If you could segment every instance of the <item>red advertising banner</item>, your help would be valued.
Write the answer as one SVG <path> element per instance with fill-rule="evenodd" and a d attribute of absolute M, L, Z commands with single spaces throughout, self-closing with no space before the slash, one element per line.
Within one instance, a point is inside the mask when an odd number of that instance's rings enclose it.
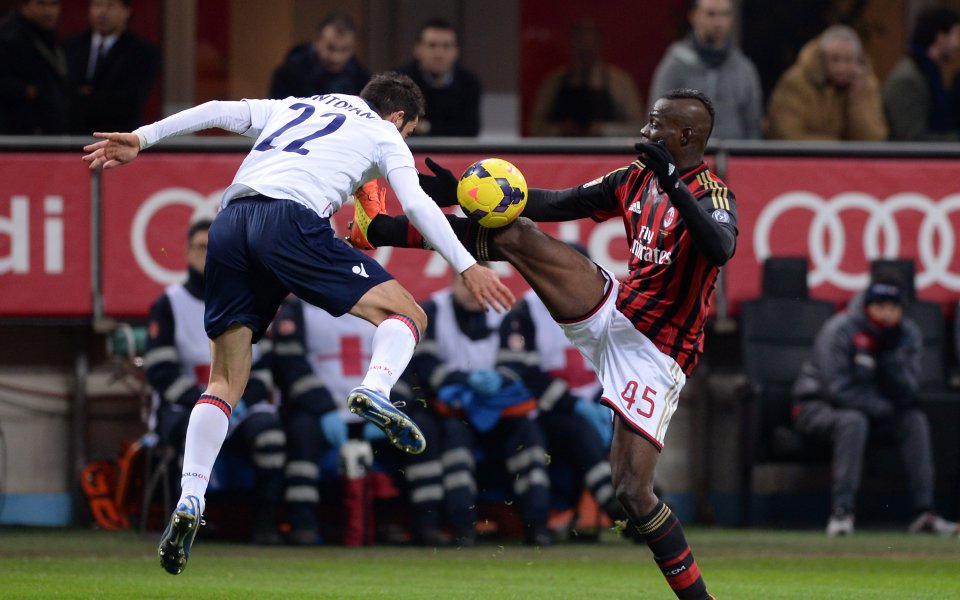
<path fill-rule="evenodd" d="M 103 264 L 102 275 L 105 315 L 134 317 L 145 316 L 151 304 L 167 285 L 184 280 L 186 261 L 186 231 L 190 221 L 203 215 L 214 216 L 223 189 L 228 186 L 242 159 L 242 154 L 156 154 L 143 155 L 133 164 L 104 173 L 103 182 Z M 628 163 L 633 155 L 613 156 L 507 155 L 501 156 L 519 167 L 532 187 L 562 188 L 587 182 Z M 439 255 L 424 251 L 383 248 L 372 253 L 419 300 L 450 283 L 450 270 Z M 583 243 L 598 262 L 617 272 L 624 272 L 627 258 L 624 228 L 619 219 L 600 224 L 584 221 L 562 224 L 545 224 L 544 230 L 565 240 Z M 432 158 L 458 175 L 481 156 L 430 154 Z M 527 289 L 521 277 L 505 263 L 497 267 L 509 286 L 517 292 Z M 347 222 L 353 218 L 352 206 L 348 205 L 331 219 L 338 234 L 345 235 Z M 388 211 L 396 215 L 401 211 L 391 192 L 388 199 Z M 418 156 L 418 168 L 426 168 Z"/>
<path fill-rule="evenodd" d="M 223 190 L 230 184 L 244 154 L 146 153 L 131 164 L 104 172 L 102 180 L 102 285 L 104 313 L 109 316 L 146 316 L 151 305 L 167 285 L 185 280 L 186 275 L 186 236 L 189 223 L 201 217 L 215 217 Z"/>
<path fill-rule="evenodd" d="M 0 195 L 0 317 L 54 316 L 59 317 L 88 316 L 92 310 L 90 256 L 91 218 L 90 175 L 77 150 L 76 154 L 65 155 L 34 153 L 5 154 L 0 166 L 0 180 L 4 184 Z"/>
<path fill-rule="evenodd" d="M 726 296 L 733 304 L 760 294 L 760 265 L 768 256 L 804 256 L 809 258 L 809 283 L 812 296 L 842 302 L 867 285 L 870 260 L 878 258 L 910 258 L 915 261 L 917 295 L 923 299 L 953 304 L 960 296 L 960 263 L 956 233 L 960 228 L 960 165 L 956 160 L 916 159 L 774 158 L 730 157 L 726 181 L 737 195 L 740 230 L 737 255 L 726 268 Z"/>

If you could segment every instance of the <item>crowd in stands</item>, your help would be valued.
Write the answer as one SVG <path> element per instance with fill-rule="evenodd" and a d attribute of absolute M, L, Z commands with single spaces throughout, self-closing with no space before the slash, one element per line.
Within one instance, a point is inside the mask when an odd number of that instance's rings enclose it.
<path fill-rule="evenodd" d="M 956 10 L 932 5 L 914 17 L 904 55 L 882 82 L 877 76 L 856 29 L 839 23 L 828 27 L 798 50 L 795 62 L 774 81 L 762 81 L 753 62 L 737 47 L 735 3 L 731 0 L 692 0 L 688 13 L 689 32 L 668 47 L 656 66 L 646 98 L 659 98 L 668 90 L 683 87 L 701 90 L 713 99 L 717 112 L 714 139 L 953 141 L 960 137 L 960 79 L 949 72 L 960 47 L 960 19 Z M 18 0 L 14 12 L 0 23 L 0 134 L 16 135 L 87 134 L 93 131 L 128 131 L 143 123 L 143 110 L 160 72 L 159 48 L 126 29 L 131 15 L 131 0 L 89 0 L 89 30 L 60 42 L 56 32 L 60 9 L 60 0 Z M 581 20 L 572 27 L 569 38 L 569 63 L 545 75 L 533 99 L 527 128 L 531 136 L 635 136 L 646 119 L 644 98 L 632 76 L 623 67 L 629 56 L 612 62 L 603 58 L 604 33 L 594 21 Z M 424 90 L 428 111 L 414 135 L 472 137 L 481 133 L 480 109 L 483 91 L 480 79 L 460 62 L 460 40 L 455 25 L 435 17 L 422 22 L 412 49 L 412 60 L 392 67 L 410 76 Z M 359 32 L 349 17 L 333 13 L 318 24 L 313 41 L 294 45 L 273 72 L 268 97 L 279 98 L 329 93 L 357 94 L 371 74 L 355 55 Z M 764 106 L 764 89 L 772 90 Z"/>

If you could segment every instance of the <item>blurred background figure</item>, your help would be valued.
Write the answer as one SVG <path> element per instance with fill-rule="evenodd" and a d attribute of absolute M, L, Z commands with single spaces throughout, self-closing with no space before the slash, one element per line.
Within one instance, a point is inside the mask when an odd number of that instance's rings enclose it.
<path fill-rule="evenodd" d="M 426 113 L 415 130 L 414 135 L 474 137 L 478 135 L 480 128 L 480 102 L 482 91 L 479 79 L 471 72 L 463 68 L 458 62 L 460 54 L 458 33 L 450 23 L 442 19 L 431 19 L 421 26 L 413 51 L 414 60 L 396 70 L 412 78 L 421 89 L 426 99 Z"/>
<path fill-rule="evenodd" d="M 895 273 L 878 273 L 868 287 L 850 301 L 847 311 L 834 316 L 824 324 L 815 341 L 810 358 L 804 363 L 793 389 L 795 404 L 795 426 L 799 432 L 832 445 L 833 469 L 832 512 L 825 532 L 830 536 L 854 534 L 855 497 L 859 489 L 869 437 L 887 438 L 899 445 L 916 515 L 908 528 L 910 532 L 956 535 L 958 524 L 944 520 L 934 510 L 934 460 L 927 417 L 917 403 L 921 372 L 922 346 L 921 332 L 915 322 L 903 316 L 904 284 Z"/>
<path fill-rule="evenodd" d="M 590 21 L 580 21 L 571 29 L 570 44 L 573 63 L 548 75 L 539 87 L 530 122 L 531 136 L 637 136 L 645 120 L 643 104 L 633 79 L 623 70 L 602 60 L 602 33 L 596 24 Z"/>
<path fill-rule="evenodd" d="M 773 91 L 768 108 L 768 138 L 788 140 L 842 140 L 879 141 L 887 138 L 887 125 L 884 117 L 879 83 L 865 54 L 859 36 L 851 27 L 835 25 L 826 29 L 821 35 L 807 43 L 801 50 L 795 63 L 783 74 Z"/>
<path fill-rule="evenodd" d="M 64 43 L 64 50 L 67 57 L 72 103 L 71 133 L 88 135 L 95 131 L 131 131 L 144 123 L 144 109 L 159 73 L 160 63 L 160 51 L 156 46 L 127 29 L 131 14 L 131 0 L 91 0 L 89 4 L 90 30 L 67 39 Z"/>
<path fill-rule="evenodd" d="M 16 10 L 0 24 L 0 135 L 47 135 L 64 134 L 68 131 L 69 101 L 67 78 L 68 70 L 66 58 L 57 38 L 56 29 L 61 9 L 59 0 L 18 0 Z"/>
<path fill-rule="evenodd" d="M 188 229 L 188 277 L 184 283 L 172 285 L 156 300 L 150 311 L 144 366 L 147 380 L 154 391 L 150 424 L 162 443 L 175 447 L 182 456 L 190 413 L 206 386 L 211 362 L 210 347 L 203 324 L 204 310 L 204 273 L 210 220 L 198 220 Z M 281 540 L 275 524 L 282 490 L 285 455 L 285 437 L 271 396 L 272 380 L 270 369 L 270 340 L 266 338 L 254 346 L 252 372 L 242 399 L 232 414 L 222 454 L 236 456 L 252 463 L 254 470 L 252 541 L 259 544 L 278 544 Z"/>
<path fill-rule="evenodd" d="M 713 137 L 723 139 L 755 139 L 761 136 L 762 110 L 762 92 L 758 73 L 752 62 L 734 45 L 732 33 L 734 12 L 732 0 L 694 0 L 688 15 L 691 31 L 687 36 L 669 47 L 654 73 L 648 98 L 659 98 L 672 89 L 690 88 L 702 91 L 714 101 L 716 116 Z"/>
<path fill-rule="evenodd" d="M 419 496 L 435 498 L 436 483 L 442 483 L 444 507 L 455 545 L 472 546 L 476 540 L 475 524 L 478 516 L 479 471 L 505 481 L 507 492 L 516 502 L 526 530 L 525 543 L 540 546 L 553 544 L 553 537 L 548 528 L 550 489 L 543 432 L 536 423 L 536 402 L 519 380 L 512 379 L 496 368 L 500 340 L 499 329 L 504 315 L 484 310 L 468 291 L 462 277 L 455 275 L 450 289 L 438 291 L 422 304 L 431 325 L 417 349 L 408 369 L 413 383 L 425 398 L 437 422 L 435 436 L 427 445 L 435 444 L 440 451 L 440 467 L 408 467 L 407 474 L 413 499 Z"/>
<path fill-rule="evenodd" d="M 943 77 L 960 49 L 960 14 L 951 8 L 931 7 L 918 13 L 911 35 L 907 54 L 896 65 L 885 83 L 883 94 L 884 111 L 890 127 L 890 139 L 896 141 L 957 141 L 960 122 L 956 100 L 951 98 Z"/>
<path fill-rule="evenodd" d="M 352 21 L 348 16 L 334 14 L 327 17 L 319 23 L 313 42 L 295 45 L 287 55 L 283 63 L 274 71 L 270 91 L 270 98 L 303 97 L 328 93 L 340 93 L 357 95 L 370 78 L 369 71 L 357 61 L 355 54 L 358 35 Z"/>

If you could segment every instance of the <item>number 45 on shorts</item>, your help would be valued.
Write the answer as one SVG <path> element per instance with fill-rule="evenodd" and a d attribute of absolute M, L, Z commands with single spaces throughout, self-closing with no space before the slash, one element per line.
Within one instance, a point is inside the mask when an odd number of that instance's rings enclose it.
<path fill-rule="evenodd" d="M 655 396 L 657 396 L 657 391 L 653 388 L 649 386 L 645 386 L 639 400 L 639 404 L 636 396 L 640 386 L 636 381 L 630 380 L 620 395 L 622 400 L 626 403 L 626 407 L 628 411 L 634 411 L 634 404 L 637 404 L 636 413 L 643 418 L 649 418 L 653 415 L 655 407 Z"/>

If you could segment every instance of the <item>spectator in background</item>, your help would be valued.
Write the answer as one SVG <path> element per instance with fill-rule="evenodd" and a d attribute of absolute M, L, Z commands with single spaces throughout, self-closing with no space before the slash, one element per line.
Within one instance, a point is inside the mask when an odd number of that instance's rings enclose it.
<path fill-rule="evenodd" d="M 319 24 L 313 42 L 296 45 L 290 50 L 283 63 L 274 71 L 270 92 L 270 98 L 303 97 L 328 93 L 339 93 L 357 95 L 370 78 L 369 72 L 356 60 L 355 51 L 357 36 L 352 20 L 345 16 L 335 14 L 327 17 Z"/>
<path fill-rule="evenodd" d="M 670 46 L 654 72 L 649 97 L 658 98 L 674 88 L 690 88 L 702 91 L 713 100 L 716 110 L 716 121 L 713 137 L 724 139 L 755 139 L 761 136 L 762 106 L 762 91 L 757 70 L 751 61 L 733 44 L 732 31 L 734 17 L 732 0 L 694 0 L 688 15 L 691 28 L 690 34 Z"/>
<path fill-rule="evenodd" d="M 572 27 L 570 41 L 574 62 L 549 74 L 540 85 L 530 119 L 530 134 L 536 136 L 637 136 L 644 123 L 645 118 L 642 100 L 630 75 L 618 67 L 602 62 L 602 34 L 596 24 L 590 21 L 580 21 Z"/>
<path fill-rule="evenodd" d="M 958 141 L 958 113 L 945 84 L 943 74 L 960 49 L 960 14 L 951 8 L 932 7 L 923 10 L 918 14 L 911 36 L 907 55 L 898 62 L 886 81 L 883 93 L 884 110 L 890 126 L 890 139 L 896 141 Z"/>
<path fill-rule="evenodd" d="M 886 139 L 888 129 L 883 113 L 879 83 L 865 55 L 858 34 L 851 28 L 840 24 L 830 27 L 802 48 L 796 61 L 781 77 L 772 93 L 767 113 L 769 138 L 791 140 L 850 140 L 873 141 Z"/>
<path fill-rule="evenodd" d="M 151 307 L 144 364 L 147 380 L 154 391 L 152 422 L 161 441 L 183 450 L 191 411 L 203 393 L 210 370 L 211 350 L 204 328 L 204 275 L 210 220 L 200 220 L 188 227 L 188 274 L 186 282 L 169 286 Z M 275 544 L 280 542 L 275 519 L 282 491 L 285 454 L 285 437 L 271 397 L 272 380 L 269 359 L 269 339 L 254 346 L 254 365 L 242 399 L 233 413 L 224 447 L 224 454 L 235 454 L 250 460 L 255 468 L 255 486 L 253 492 L 253 543 Z"/>
<path fill-rule="evenodd" d="M 412 78 L 421 89 L 426 99 L 426 113 L 414 133 L 430 136 L 456 136 L 473 137 L 478 135 L 480 128 L 480 99 L 482 92 L 481 85 L 475 74 L 459 66 L 459 46 L 457 32 L 449 22 L 441 19 L 431 19 L 421 26 L 414 48 L 414 61 L 396 70 Z"/>
<path fill-rule="evenodd" d="M 88 135 L 94 131 L 131 131 L 144 123 L 144 108 L 159 73 L 160 53 L 157 47 L 127 29 L 131 13 L 131 0 L 91 0 L 89 4 L 90 30 L 70 38 L 64 44 L 73 103 L 70 133 Z"/>
<path fill-rule="evenodd" d="M 871 435 L 893 436 L 900 445 L 916 515 L 908 531 L 952 535 L 957 533 L 957 524 L 944 520 L 934 510 L 934 466 L 928 419 L 917 403 L 922 354 L 921 334 L 917 325 L 903 314 L 904 291 L 902 282 L 894 272 L 876 275 L 867 289 L 852 299 L 846 312 L 834 316 L 824 324 L 815 341 L 811 356 L 804 364 L 793 389 L 795 403 L 795 427 L 801 433 L 829 441 L 833 447 L 833 474 L 832 511 L 826 530 L 828 536 L 848 535 L 854 532 L 855 496 L 859 487 L 867 439 Z"/>
<path fill-rule="evenodd" d="M 67 81 L 67 62 L 56 35 L 56 28 L 60 13 L 60 0 L 18 0 L 16 11 L 0 23 L 0 134 L 13 135 L 46 135 L 67 133 L 68 127 L 69 103 Z"/>

